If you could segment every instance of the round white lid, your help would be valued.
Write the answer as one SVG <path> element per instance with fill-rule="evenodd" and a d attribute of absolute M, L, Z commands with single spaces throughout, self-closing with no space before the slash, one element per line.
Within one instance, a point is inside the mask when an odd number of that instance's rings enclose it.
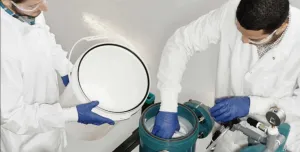
<path fill-rule="evenodd" d="M 86 97 L 91 101 L 96 100 L 100 102 L 99 107 L 104 110 L 109 112 L 116 113 L 121 113 L 130 111 L 140 106 L 146 99 L 149 91 L 150 83 L 149 74 L 145 65 L 139 56 L 127 48 L 123 46 L 115 44 L 102 44 L 94 47 L 85 52 L 79 63 L 78 70 L 78 81 L 81 88 Z"/>

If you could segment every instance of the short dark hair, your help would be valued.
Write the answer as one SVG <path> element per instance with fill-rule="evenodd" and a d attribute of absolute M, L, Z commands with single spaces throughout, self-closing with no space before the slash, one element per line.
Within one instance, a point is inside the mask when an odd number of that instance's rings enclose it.
<path fill-rule="evenodd" d="M 289 0 L 241 0 L 239 4 L 236 12 L 236 16 L 238 21 L 242 27 L 248 30 L 264 30 L 265 33 L 271 33 L 277 29 L 285 22 L 289 15 L 289 9 L 290 11 L 289 4 L 290 6 Z"/>

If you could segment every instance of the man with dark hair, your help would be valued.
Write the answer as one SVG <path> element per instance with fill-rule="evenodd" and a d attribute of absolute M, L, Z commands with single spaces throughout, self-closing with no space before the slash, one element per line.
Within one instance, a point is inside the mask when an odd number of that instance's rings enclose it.
<path fill-rule="evenodd" d="M 277 107 L 283 109 L 287 115 L 287 121 L 291 126 L 291 131 L 287 143 L 288 150 L 295 151 L 300 151 L 300 114 L 299 110 L 300 104 L 300 41 L 299 37 L 300 33 L 300 10 L 290 5 L 288 0 L 230 0 L 219 8 L 214 10 L 185 26 L 178 29 L 175 33 L 168 41 L 163 52 L 158 73 L 158 87 L 160 91 L 161 99 L 161 107 L 156 119 L 152 133 L 157 136 L 163 138 L 171 138 L 175 132 L 180 129 L 177 112 L 178 95 L 181 90 L 180 83 L 188 61 L 192 57 L 195 52 L 201 52 L 207 49 L 210 44 L 220 42 L 220 47 L 217 78 L 216 85 L 216 99 L 215 104 L 210 110 L 211 114 L 217 122 L 222 123 L 246 116 L 255 117 L 264 122 L 266 112 L 272 107 Z M 222 152 L 231 152 L 239 150 L 248 143 L 246 136 L 239 132 L 228 132 L 223 139 L 217 146 L 215 151 Z"/>
<path fill-rule="evenodd" d="M 98 115 L 91 110 L 99 104 L 98 101 L 82 104 L 69 108 L 62 108 L 59 102 L 59 95 L 56 71 L 62 76 L 64 84 L 67 85 L 69 80 L 67 76 L 71 69 L 72 65 L 66 57 L 66 52 L 56 42 L 53 34 L 49 32 L 49 28 L 45 22 L 42 12 L 47 11 L 47 0 L 0 0 L 1 12 L 1 152 L 62 152 L 67 143 L 66 141 L 65 124 L 69 122 L 77 122 L 85 124 L 101 125 L 105 123 L 113 125 L 113 121 Z"/>

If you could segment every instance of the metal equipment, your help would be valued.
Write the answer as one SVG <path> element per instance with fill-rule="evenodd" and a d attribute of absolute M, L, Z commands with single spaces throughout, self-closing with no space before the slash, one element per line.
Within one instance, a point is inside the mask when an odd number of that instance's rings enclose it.
<path fill-rule="evenodd" d="M 155 136 L 149 131 L 150 125 L 154 123 L 153 119 L 157 114 L 159 110 L 160 104 L 155 104 L 147 108 L 142 115 L 140 119 L 139 127 L 140 145 L 140 152 L 158 152 L 156 151 L 164 152 L 170 151 L 171 152 L 194 152 L 196 148 L 195 145 L 197 138 L 204 138 L 208 136 L 212 130 L 214 122 L 208 111 L 209 107 L 208 107 L 200 102 L 191 100 L 183 104 L 179 104 L 178 109 L 179 122 L 185 133 L 178 136 L 174 137 L 174 135 L 172 139 L 163 139 Z M 191 124 L 189 128 L 187 124 Z"/>
<path fill-rule="evenodd" d="M 283 110 L 276 107 L 272 107 L 266 114 L 266 118 L 270 125 L 263 124 L 263 123 L 251 118 L 247 119 L 248 124 L 259 129 L 266 134 L 266 136 L 262 136 L 262 135 L 254 131 L 253 130 L 243 126 L 239 123 L 242 121 L 239 119 L 234 120 L 226 124 L 223 124 L 222 128 L 228 128 L 232 131 L 241 131 L 244 135 L 248 136 L 249 142 L 248 146 L 240 150 L 240 152 L 285 152 L 286 150 L 285 144 L 289 134 L 290 130 L 290 125 L 286 123 L 284 123 L 286 118 L 285 112 Z M 219 135 L 223 133 L 227 130 L 222 129 L 224 130 L 219 130 L 213 139 L 210 146 L 206 149 L 209 151 L 213 149 L 210 148 L 212 147 L 223 137 Z"/>

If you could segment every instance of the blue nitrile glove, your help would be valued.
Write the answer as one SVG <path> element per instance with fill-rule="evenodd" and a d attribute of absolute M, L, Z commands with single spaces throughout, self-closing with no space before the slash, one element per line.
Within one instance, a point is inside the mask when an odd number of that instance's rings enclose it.
<path fill-rule="evenodd" d="M 170 112 L 166 112 L 160 111 L 157 115 L 155 121 L 154 128 L 153 126 L 152 134 L 159 137 L 164 139 L 168 139 L 172 138 L 172 137 L 175 132 L 180 130 L 180 127 L 178 118 L 178 114 L 176 113 Z"/>
<path fill-rule="evenodd" d="M 67 86 L 69 83 L 69 79 L 68 75 L 61 77 L 62 80 L 64 85 Z"/>
<path fill-rule="evenodd" d="M 76 107 L 78 114 L 78 121 L 79 123 L 88 124 L 101 125 L 107 123 L 111 125 L 114 125 L 114 121 L 111 121 L 113 120 L 101 116 L 91 111 L 94 107 L 95 107 L 100 103 L 97 101 L 92 101 L 92 102 L 84 104 L 77 105 Z"/>
<path fill-rule="evenodd" d="M 224 98 L 218 99 L 217 98 L 215 106 L 213 106 L 210 110 L 212 117 L 214 117 L 217 122 L 222 122 L 220 123 L 228 122 L 236 118 L 244 117 L 245 116 L 249 114 L 250 104 L 250 98 L 248 97 L 232 97 L 228 98 Z"/>

